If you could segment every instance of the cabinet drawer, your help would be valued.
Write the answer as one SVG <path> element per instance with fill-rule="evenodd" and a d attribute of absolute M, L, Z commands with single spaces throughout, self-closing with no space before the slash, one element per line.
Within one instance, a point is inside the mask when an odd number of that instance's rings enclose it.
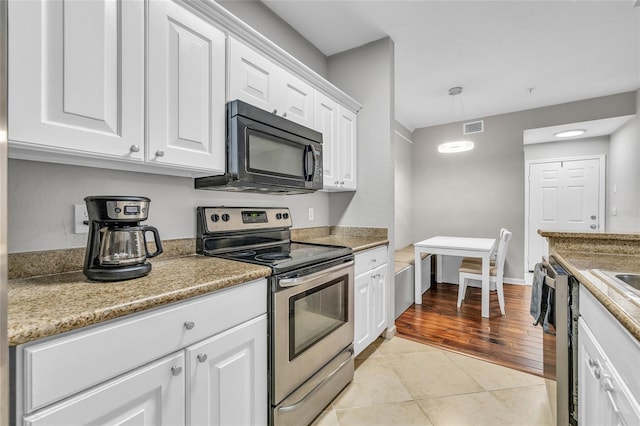
<path fill-rule="evenodd" d="M 18 347 L 17 362 L 18 371 L 24 371 L 23 376 L 17 378 L 18 399 L 22 395 L 23 401 L 18 401 L 19 406 L 27 413 L 99 383 L 232 327 L 266 312 L 266 280 L 259 280 L 251 283 L 236 286 L 204 296 L 111 321 L 81 331 L 73 332 L 41 342 Z"/>
<path fill-rule="evenodd" d="M 388 259 L 387 252 L 387 245 L 367 250 L 362 252 L 356 253 L 355 258 L 355 275 L 357 276 L 365 272 L 383 264 L 387 263 Z"/>

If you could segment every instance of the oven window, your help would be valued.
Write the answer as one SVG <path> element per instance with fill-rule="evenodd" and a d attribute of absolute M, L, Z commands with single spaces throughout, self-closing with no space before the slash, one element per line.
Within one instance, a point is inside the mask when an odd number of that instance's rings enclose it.
<path fill-rule="evenodd" d="M 330 282 L 301 293 L 293 295 L 289 300 L 289 326 L 290 330 L 289 351 L 289 359 L 292 360 L 336 329 L 348 322 L 348 276 L 346 275 Z"/>
<path fill-rule="evenodd" d="M 262 171 L 274 174 L 292 176 L 297 178 L 304 179 L 304 166 L 303 162 L 305 149 L 304 145 L 271 138 L 268 135 L 252 131 L 248 133 L 248 152 L 247 154 L 248 162 L 247 166 L 250 171 Z"/>

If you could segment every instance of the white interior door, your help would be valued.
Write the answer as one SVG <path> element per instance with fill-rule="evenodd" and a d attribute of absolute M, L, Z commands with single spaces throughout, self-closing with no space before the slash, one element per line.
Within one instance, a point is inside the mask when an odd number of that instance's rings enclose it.
<path fill-rule="evenodd" d="M 529 169 L 529 191 L 528 252 L 527 261 L 529 270 L 533 270 L 535 264 L 539 262 L 542 256 L 546 256 L 548 251 L 547 241 L 536 232 L 540 229 L 547 231 L 590 232 L 596 232 L 603 228 L 604 223 L 601 213 L 601 205 L 604 201 L 601 196 L 600 159 L 595 158 L 581 160 L 555 161 L 544 163 L 531 163 Z"/>

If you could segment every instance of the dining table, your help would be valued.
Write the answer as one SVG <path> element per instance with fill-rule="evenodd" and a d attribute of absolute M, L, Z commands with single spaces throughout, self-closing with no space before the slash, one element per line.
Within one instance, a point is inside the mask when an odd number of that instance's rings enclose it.
<path fill-rule="evenodd" d="M 414 243 L 415 259 L 415 304 L 422 304 L 422 266 L 421 258 L 423 253 L 430 255 L 436 255 L 436 283 L 442 283 L 442 256 L 474 257 L 482 259 L 482 304 L 481 313 L 482 317 L 489 318 L 489 295 L 490 273 L 490 258 L 496 244 L 496 238 L 459 237 L 451 236 L 436 236 Z M 430 265 L 430 261 L 425 263 Z"/>

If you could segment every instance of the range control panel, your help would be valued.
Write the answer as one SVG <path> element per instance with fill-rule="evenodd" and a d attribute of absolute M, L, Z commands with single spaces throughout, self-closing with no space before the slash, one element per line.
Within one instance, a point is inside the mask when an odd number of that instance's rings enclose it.
<path fill-rule="evenodd" d="M 290 228 L 292 225 L 292 219 L 288 208 L 272 208 L 274 207 L 262 208 L 218 207 L 199 207 L 199 214 L 204 215 L 207 233 L 236 231 L 257 229 L 278 228 Z"/>

